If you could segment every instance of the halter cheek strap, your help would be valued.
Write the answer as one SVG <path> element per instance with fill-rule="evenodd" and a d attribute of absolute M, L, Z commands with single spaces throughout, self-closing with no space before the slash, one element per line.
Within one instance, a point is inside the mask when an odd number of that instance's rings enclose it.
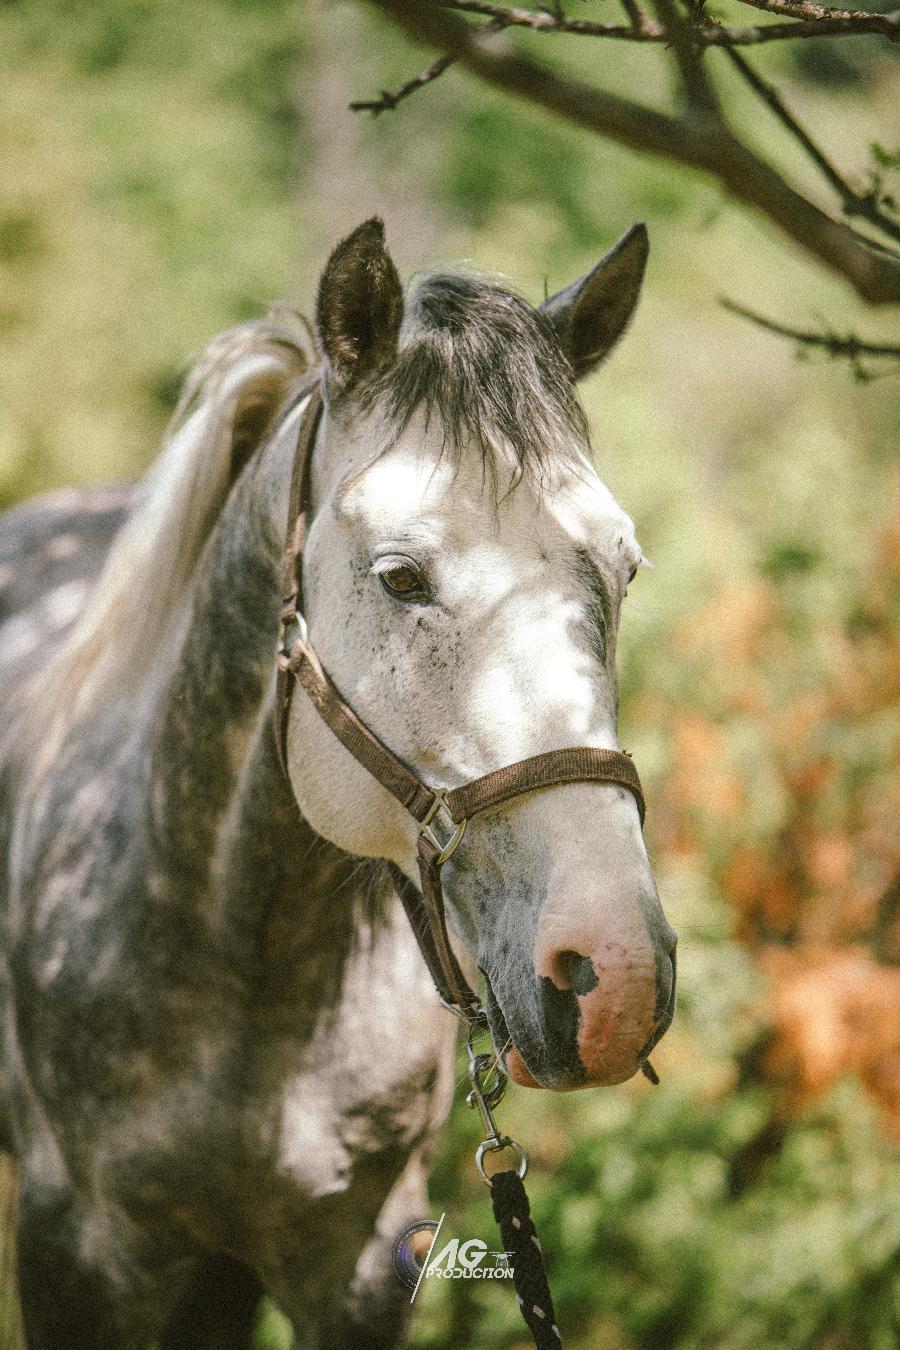
<path fill-rule="evenodd" d="M 622 786 L 634 796 L 643 825 L 645 806 L 639 777 L 630 757 L 619 751 L 590 747 L 565 748 L 526 758 L 453 789 L 435 788 L 425 783 L 368 728 L 341 696 L 310 646 L 302 610 L 302 561 L 309 504 L 312 451 L 324 404 L 318 383 L 311 393 L 301 422 L 292 473 L 287 542 L 284 555 L 281 624 L 276 665 L 275 735 L 280 764 L 287 775 L 287 732 L 293 689 L 299 684 L 332 732 L 360 764 L 407 809 L 419 824 L 417 851 L 421 893 L 394 864 L 390 868 L 423 955 L 442 1001 L 471 1021 L 478 1013 L 481 1003 L 464 976 L 449 942 L 440 870 L 461 842 L 471 817 L 531 791 L 561 784 L 592 781 Z"/>

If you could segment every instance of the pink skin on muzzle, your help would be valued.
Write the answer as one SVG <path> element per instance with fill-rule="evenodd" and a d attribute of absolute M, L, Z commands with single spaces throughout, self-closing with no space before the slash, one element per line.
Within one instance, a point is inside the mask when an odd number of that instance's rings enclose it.
<path fill-rule="evenodd" d="M 639 1067 L 638 1056 L 659 1024 L 657 1014 L 657 970 L 654 950 L 638 899 L 606 895 L 567 901 L 563 910 L 549 895 L 539 922 L 534 951 L 535 974 L 547 977 L 560 989 L 574 989 L 571 974 L 575 957 L 588 957 L 597 981 L 595 988 L 577 995 L 580 1013 L 577 1048 L 586 1079 L 570 1087 L 587 1087 L 616 1084 L 632 1077 Z M 506 1064 L 510 1077 L 522 1086 L 540 1087 L 515 1046 L 507 1053 Z M 587 962 L 578 962 L 583 973 Z"/>

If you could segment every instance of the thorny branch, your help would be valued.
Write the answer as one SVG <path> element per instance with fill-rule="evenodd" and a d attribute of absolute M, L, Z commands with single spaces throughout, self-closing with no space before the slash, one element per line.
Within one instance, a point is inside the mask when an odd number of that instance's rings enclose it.
<path fill-rule="evenodd" d="M 551 9 L 508 8 L 473 0 L 370 0 L 414 39 L 441 50 L 444 71 L 452 61 L 493 86 L 592 132 L 634 149 L 694 168 L 718 180 L 731 196 L 767 218 L 819 261 L 850 282 L 860 296 L 872 304 L 900 303 L 900 252 L 875 242 L 823 212 L 737 136 L 720 108 L 707 72 L 701 69 L 701 48 L 723 47 L 748 84 L 796 138 L 840 196 L 845 213 L 861 217 L 895 240 L 900 227 L 886 212 L 877 184 L 869 195 L 852 189 L 785 107 L 778 94 L 739 58 L 733 47 L 763 40 L 746 34 L 810 27 L 811 34 L 855 31 L 880 32 L 894 40 L 900 37 L 900 9 L 890 14 L 868 15 L 810 4 L 808 0 L 753 0 L 754 4 L 780 14 L 801 8 L 808 18 L 752 30 L 725 27 L 704 15 L 702 0 L 689 0 L 691 12 L 682 14 L 677 0 L 655 0 L 656 19 L 644 13 L 638 0 L 621 0 L 630 24 L 626 27 L 567 18 L 559 3 Z M 685 111 L 674 115 L 608 92 L 572 76 L 560 74 L 517 49 L 499 29 L 525 26 L 535 31 L 662 42 L 673 50 L 685 96 Z M 407 86 L 371 104 L 372 112 L 395 106 L 398 99 L 436 78 L 431 67 Z M 451 11 L 474 13 L 480 18 L 468 22 Z"/>

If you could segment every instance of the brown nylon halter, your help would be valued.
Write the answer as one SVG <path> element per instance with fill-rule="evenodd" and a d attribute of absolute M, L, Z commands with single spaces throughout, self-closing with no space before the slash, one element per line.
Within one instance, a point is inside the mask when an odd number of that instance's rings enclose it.
<path fill-rule="evenodd" d="M 355 759 L 405 807 L 419 824 L 417 851 L 421 885 L 421 896 L 398 868 L 390 867 L 424 958 L 442 1001 L 471 1021 L 480 1008 L 480 1001 L 463 974 L 448 937 L 440 871 L 462 838 L 472 816 L 528 792 L 560 784 L 587 781 L 611 783 L 625 788 L 635 797 L 642 825 L 646 808 L 639 778 L 630 757 L 619 751 L 589 747 L 559 749 L 519 761 L 453 789 L 433 788 L 422 781 L 360 720 L 335 687 L 310 646 L 301 607 L 303 550 L 309 509 L 312 453 L 324 403 L 319 385 L 315 385 L 302 418 L 292 471 L 287 542 L 285 548 L 275 710 L 275 732 L 280 764 L 287 775 L 287 731 L 293 688 L 299 683 L 322 718 Z M 438 834 L 438 823 L 448 831 L 446 839 Z"/>

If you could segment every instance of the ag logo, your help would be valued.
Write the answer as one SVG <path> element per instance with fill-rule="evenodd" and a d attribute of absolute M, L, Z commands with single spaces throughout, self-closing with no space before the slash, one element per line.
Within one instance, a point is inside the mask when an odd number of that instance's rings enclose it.
<path fill-rule="evenodd" d="M 438 1246 L 438 1237 L 445 1217 L 443 1213 L 438 1223 L 422 1221 L 405 1230 L 394 1242 L 393 1265 L 398 1278 L 413 1291 L 411 1302 L 415 1299 L 423 1278 L 510 1279 L 513 1275 L 506 1252 L 489 1252 L 487 1244 L 477 1237 L 462 1241 L 458 1238 L 451 1238 L 442 1246 Z M 491 1264 L 485 1260 L 488 1256 L 495 1258 Z"/>

